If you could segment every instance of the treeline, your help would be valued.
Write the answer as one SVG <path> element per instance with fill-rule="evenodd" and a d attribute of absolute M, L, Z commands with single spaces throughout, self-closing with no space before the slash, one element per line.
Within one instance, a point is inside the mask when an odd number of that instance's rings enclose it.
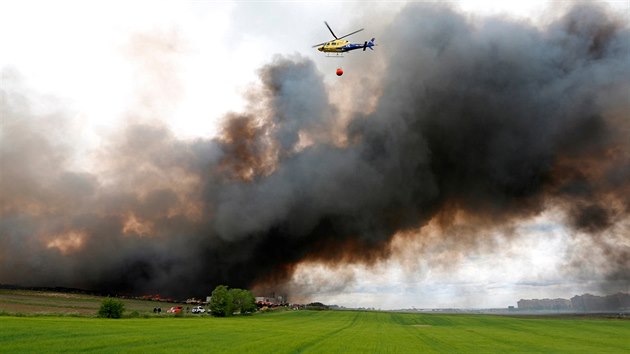
<path fill-rule="evenodd" d="M 589 312 L 608 312 L 625 311 L 630 310 L 630 294 L 624 293 L 618 293 L 612 295 L 602 296 L 590 295 L 592 294 L 577 295 L 569 299 L 533 299 L 529 300 L 521 299 L 518 303 L 518 310 L 531 310 L 562 311 Z"/>
<path fill-rule="evenodd" d="M 611 311 L 630 310 L 630 294 L 624 293 L 619 293 L 611 295 L 603 296 L 590 295 L 592 294 L 577 295 L 571 298 L 571 302 L 573 310 L 586 312 L 605 311 Z"/>
<path fill-rule="evenodd" d="M 249 290 L 234 288 L 230 289 L 225 285 L 219 285 L 213 290 L 209 304 L 210 311 L 211 315 L 218 317 L 228 317 L 237 314 L 248 314 L 256 311 L 256 307 L 255 298 Z"/>

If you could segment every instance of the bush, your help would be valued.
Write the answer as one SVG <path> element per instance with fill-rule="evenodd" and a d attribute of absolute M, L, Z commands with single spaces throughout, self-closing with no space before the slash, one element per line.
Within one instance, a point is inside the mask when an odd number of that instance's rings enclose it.
<path fill-rule="evenodd" d="M 110 298 L 106 298 L 102 303 L 100 308 L 98 312 L 98 317 L 109 318 L 121 318 L 124 311 L 124 303 L 118 299 Z"/>
<path fill-rule="evenodd" d="M 329 306 L 322 304 L 324 303 L 318 302 L 314 302 L 305 306 L 305 309 L 308 310 L 328 310 L 329 308 Z"/>

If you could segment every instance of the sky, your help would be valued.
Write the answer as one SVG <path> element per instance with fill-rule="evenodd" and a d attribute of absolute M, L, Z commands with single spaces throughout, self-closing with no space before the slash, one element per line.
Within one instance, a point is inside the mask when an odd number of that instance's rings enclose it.
<path fill-rule="evenodd" d="M 132 104 L 129 97 L 137 84 L 135 76 L 142 63 L 134 62 L 129 51 L 133 34 L 152 32 L 181 40 L 177 56 L 177 83 L 181 98 L 166 119 L 176 134 L 181 137 L 210 136 L 216 133 L 217 120 L 227 112 L 241 110 L 244 104 L 243 95 L 249 85 L 257 80 L 256 71 L 276 55 L 292 55 L 297 53 L 313 57 L 320 69 L 329 71 L 340 63 L 334 59 L 325 59 L 310 47 L 331 37 L 322 22 L 327 20 L 337 33 L 347 33 L 359 28 L 367 28 L 366 32 L 356 35 L 357 41 L 377 34 L 360 18 L 373 16 L 392 17 L 403 7 L 404 2 L 363 2 L 217 1 L 98 2 L 64 1 L 53 3 L 42 1 L 10 1 L 3 4 L 2 23 L 2 66 L 17 70 L 23 78 L 24 84 L 41 92 L 68 99 L 76 110 L 83 114 L 88 127 L 99 129 L 117 124 L 124 111 Z M 542 11 L 544 2 L 461 1 L 454 4 L 472 15 L 508 13 L 512 16 L 526 18 Z M 98 132 L 92 132 L 94 139 Z"/>
<path fill-rule="evenodd" d="M 392 57 L 409 55 L 403 52 L 392 53 L 380 36 L 406 7 L 406 2 L 212 1 L 95 1 L 8 1 L 0 3 L 0 67 L 2 88 L 37 97 L 31 108 L 34 112 L 63 111 L 69 122 L 69 129 L 55 132 L 68 142 L 71 157 L 67 163 L 73 171 L 101 171 L 103 181 L 109 177 L 99 158 L 120 127 L 131 123 L 164 124 L 177 142 L 218 137 L 227 115 L 248 112 L 256 103 L 256 87 L 263 85 L 263 67 L 281 58 L 309 59 L 321 77 L 331 103 L 337 108 L 340 121 L 330 122 L 332 127 L 358 112 L 371 112 L 379 93 L 373 89 L 388 73 L 381 70 Z M 366 262 L 321 263 L 314 259 L 297 264 L 286 285 L 295 299 L 317 301 L 351 307 L 398 308 L 472 307 L 476 308 L 507 307 L 522 298 L 567 298 L 584 293 L 604 294 L 599 280 L 607 274 L 595 266 L 589 276 L 574 272 L 576 258 L 589 239 L 565 224 L 563 211 L 552 205 L 503 228 L 477 230 L 489 240 L 463 251 L 454 245 L 454 238 L 445 235 L 437 220 L 430 220 L 420 228 L 396 232 L 388 246 L 392 256 Z M 508 17 L 517 22 L 541 27 L 554 19 L 554 10 L 569 6 L 574 2 L 459 1 L 449 3 L 473 23 L 488 17 Z M 375 51 L 349 53 L 343 58 L 327 58 L 311 46 L 331 38 L 323 22 L 327 21 L 338 36 L 365 27 L 364 31 L 349 38 L 357 43 L 376 36 Z M 616 225 L 617 245 L 624 251 L 630 249 L 627 218 Z M 610 8 L 628 25 L 630 5 L 623 1 L 609 1 Z M 73 236 L 47 246 L 64 251 L 73 248 Z M 630 292 L 630 284 L 622 280 L 613 290 Z M 346 73 L 341 78 L 334 75 L 336 67 L 343 67 Z M 407 242 L 419 234 L 422 241 Z"/>

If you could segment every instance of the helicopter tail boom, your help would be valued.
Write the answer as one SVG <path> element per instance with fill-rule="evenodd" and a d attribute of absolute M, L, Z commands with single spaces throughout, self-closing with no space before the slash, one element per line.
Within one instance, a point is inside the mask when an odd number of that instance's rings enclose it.
<path fill-rule="evenodd" d="M 373 46 L 377 45 L 374 43 L 375 39 L 376 38 L 372 38 L 369 42 L 367 41 L 365 41 L 363 47 L 363 51 L 365 51 L 367 47 L 368 48 L 371 50 L 373 50 Z"/>

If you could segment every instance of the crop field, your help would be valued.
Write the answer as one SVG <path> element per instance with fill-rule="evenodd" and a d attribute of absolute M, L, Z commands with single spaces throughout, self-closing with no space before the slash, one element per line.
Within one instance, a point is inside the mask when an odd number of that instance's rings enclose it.
<path fill-rule="evenodd" d="M 95 315 L 98 310 L 104 297 L 81 294 L 46 291 L 14 290 L 4 289 L 0 289 L 0 312 L 5 314 L 30 315 L 41 315 L 88 316 Z M 124 300 L 125 308 L 129 311 L 137 311 L 141 313 L 152 313 L 153 306 L 161 306 L 165 310 L 175 304 L 126 299 Z"/>
<path fill-rule="evenodd" d="M 93 351 L 101 353 L 169 352 L 296 353 L 491 353 L 495 352 L 510 353 L 544 352 L 563 353 L 630 353 L 630 321 L 602 318 L 515 317 L 484 315 L 459 315 L 381 312 L 373 311 L 280 311 L 227 318 L 188 315 L 183 317 L 168 316 L 143 318 L 105 319 L 89 317 L 72 317 L 57 315 L 0 315 L 0 352 L 70 352 Z"/>

